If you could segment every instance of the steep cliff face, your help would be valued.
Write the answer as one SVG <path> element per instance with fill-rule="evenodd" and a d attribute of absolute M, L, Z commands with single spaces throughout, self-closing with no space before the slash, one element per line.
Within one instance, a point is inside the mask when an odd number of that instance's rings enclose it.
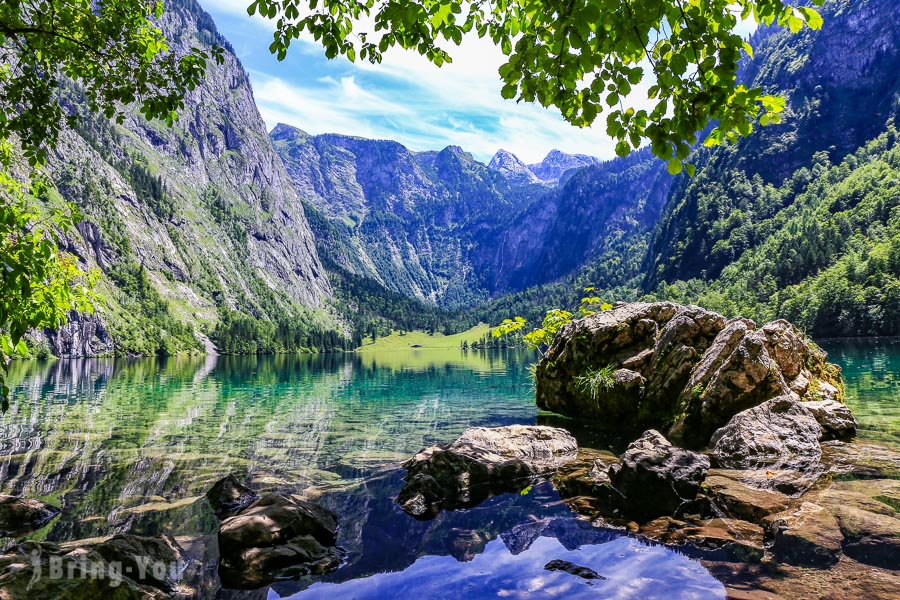
<path fill-rule="evenodd" d="M 86 118 L 76 130 L 66 132 L 49 166 L 61 197 L 77 204 L 86 215 L 68 249 L 105 273 L 100 292 L 109 301 L 98 308 L 118 349 L 125 352 L 177 351 L 198 346 L 192 333 L 216 322 L 222 310 L 240 310 L 261 319 L 295 311 L 324 309 L 331 292 L 301 202 L 269 140 L 255 104 L 247 75 L 208 15 L 192 0 L 168 2 L 160 25 L 176 50 L 220 44 L 226 48 L 224 65 L 209 64 L 204 84 L 188 94 L 178 122 L 171 129 L 133 113 L 119 126 L 96 116 Z M 73 104 L 83 102 L 79 88 L 71 84 L 65 91 L 65 99 Z M 146 321 L 155 315 L 167 323 L 154 330 Z M 84 355 L 96 346 L 84 341 L 76 345 Z"/>
<path fill-rule="evenodd" d="M 640 274 L 639 269 L 646 247 L 646 239 L 657 220 L 673 180 L 661 163 L 644 150 L 624 159 L 617 159 L 577 170 L 559 187 L 521 213 L 501 234 L 502 241 L 493 259 L 492 269 L 498 274 L 497 291 L 513 291 L 553 281 L 585 268 L 592 268 L 592 283 L 606 288 L 625 284 Z"/>
<path fill-rule="evenodd" d="M 488 297 L 495 286 L 493 271 L 477 268 L 487 262 L 480 258 L 491 253 L 499 226 L 544 190 L 543 186 L 511 186 L 505 177 L 481 164 L 460 148 L 452 145 L 438 152 L 413 153 L 396 142 L 331 135 L 311 136 L 287 125 L 278 125 L 270 134 L 299 195 L 326 218 L 316 227 L 321 249 L 328 252 L 328 260 L 353 273 L 373 278 L 390 289 L 424 301 L 450 307 L 471 305 Z"/>

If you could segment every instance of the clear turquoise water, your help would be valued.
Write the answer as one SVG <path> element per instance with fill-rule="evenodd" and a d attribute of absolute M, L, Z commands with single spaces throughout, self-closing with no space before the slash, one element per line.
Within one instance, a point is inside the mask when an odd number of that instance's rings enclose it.
<path fill-rule="evenodd" d="M 378 354 L 24 362 L 12 366 L 14 397 L 0 424 L 0 493 L 42 498 L 63 508 L 62 515 L 32 537 L 62 542 L 126 531 L 150 536 L 164 531 L 177 537 L 207 574 L 194 584 L 205 596 L 214 597 L 217 520 L 201 497 L 214 482 L 231 471 L 246 474 L 259 488 L 303 493 L 336 511 L 340 523 L 339 542 L 348 552 L 346 564 L 326 578 L 276 583 L 267 591 L 268 597 L 355 598 L 603 597 L 625 589 L 624 598 L 723 597 L 725 589 L 694 559 L 660 546 L 651 546 L 616 532 L 593 528 L 576 519 L 549 484 L 536 485 L 529 494 L 496 497 L 471 510 L 446 513 L 422 523 L 406 516 L 393 501 L 403 484 L 399 463 L 426 445 L 454 440 L 469 425 L 533 424 L 538 417 L 527 372 L 534 355 L 518 351 L 474 352 L 424 350 Z M 893 341 L 865 345 L 825 344 L 848 379 L 848 400 L 860 418 L 862 436 L 898 442 L 900 349 Z M 543 564 L 556 557 L 594 568 L 609 580 L 590 583 L 567 574 L 544 571 Z"/>

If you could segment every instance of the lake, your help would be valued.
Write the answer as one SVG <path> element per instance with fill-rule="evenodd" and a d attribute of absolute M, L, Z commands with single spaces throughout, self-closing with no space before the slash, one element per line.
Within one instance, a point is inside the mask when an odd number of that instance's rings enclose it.
<path fill-rule="evenodd" d="M 95 359 L 15 363 L 11 370 L 12 406 L 0 424 L 0 493 L 38 498 L 63 508 L 62 514 L 30 538 L 64 542 L 125 532 L 151 536 L 164 532 L 175 536 L 192 560 L 183 578 L 203 597 L 214 597 L 219 584 L 215 570 L 218 521 L 202 495 L 222 476 L 235 472 L 263 490 L 296 492 L 322 503 L 339 515 L 339 544 L 348 552 L 343 566 L 325 577 L 278 582 L 261 591 L 234 593 L 228 597 L 277 598 L 515 598 L 522 597 L 723 598 L 725 589 L 694 556 L 594 526 L 572 514 L 549 483 L 491 499 L 469 511 L 444 512 L 432 521 L 416 521 L 393 502 L 403 484 L 399 463 L 427 445 L 453 441 L 466 427 L 555 422 L 535 409 L 528 367 L 537 357 L 526 351 L 421 350 L 374 353 L 248 357 L 184 357 L 165 359 Z M 860 422 L 860 437 L 900 446 L 900 341 L 823 342 L 833 361 L 843 366 L 850 405 Z M 607 579 L 593 582 L 543 568 L 552 559 L 568 560 L 594 569 Z M 626 441 L 596 430 L 576 431 L 580 444 L 619 450 Z"/>

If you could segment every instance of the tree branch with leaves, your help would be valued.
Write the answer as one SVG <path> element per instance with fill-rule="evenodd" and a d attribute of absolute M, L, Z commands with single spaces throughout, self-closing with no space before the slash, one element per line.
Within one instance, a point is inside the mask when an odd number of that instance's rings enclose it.
<path fill-rule="evenodd" d="M 799 1 L 771 0 L 254 0 L 247 11 L 274 20 L 276 28 L 270 50 L 283 60 L 292 42 L 305 34 L 322 44 L 329 59 L 339 55 L 379 63 L 390 48 L 399 47 L 416 51 L 438 66 L 453 60 L 447 47 L 460 44 L 466 34 L 490 39 L 505 55 L 506 61 L 499 70 L 502 97 L 556 108 L 567 122 L 580 127 L 592 126 L 604 113 L 607 133 L 617 141 L 616 151 L 621 157 L 649 142 L 655 156 L 667 161 L 673 175 L 681 171 L 699 132 L 714 123 L 705 143 L 713 145 L 749 134 L 755 123 L 777 123 L 785 101 L 737 83 L 738 64 L 743 55 L 752 55 L 752 46 L 737 33 L 741 19 L 767 25 L 777 24 L 798 33 L 804 27 L 818 29 L 823 21 L 812 5 L 821 5 L 825 0 Z M 649 108 L 624 105 L 634 97 L 639 86 L 645 86 Z"/>

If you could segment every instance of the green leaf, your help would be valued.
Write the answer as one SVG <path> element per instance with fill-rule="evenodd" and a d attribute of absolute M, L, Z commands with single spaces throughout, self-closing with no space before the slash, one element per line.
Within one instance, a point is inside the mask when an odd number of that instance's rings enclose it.
<path fill-rule="evenodd" d="M 683 166 L 682 161 L 676 158 L 674 158 L 668 161 L 667 166 L 668 173 L 673 176 L 677 175 L 682 172 Z"/>

